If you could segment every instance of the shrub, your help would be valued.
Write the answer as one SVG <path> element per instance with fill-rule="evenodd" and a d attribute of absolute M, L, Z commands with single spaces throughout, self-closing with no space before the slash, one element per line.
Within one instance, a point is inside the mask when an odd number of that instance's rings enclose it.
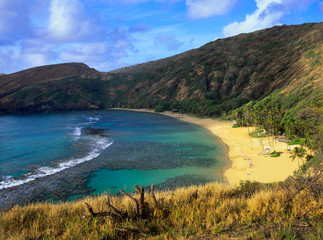
<path fill-rule="evenodd" d="M 169 109 L 169 104 L 165 102 L 162 102 L 160 103 L 156 106 L 154 110 L 156 111 L 154 112 L 163 112 L 171 109 Z"/>
<path fill-rule="evenodd" d="M 301 138 L 295 138 L 294 140 L 293 138 L 289 144 L 290 145 L 304 145 L 305 141 L 305 139 Z"/>
<path fill-rule="evenodd" d="M 272 153 L 271 153 L 270 157 L 279 157 L 280 155 L 280 153 L 278 152 L 274 152 Z"/>

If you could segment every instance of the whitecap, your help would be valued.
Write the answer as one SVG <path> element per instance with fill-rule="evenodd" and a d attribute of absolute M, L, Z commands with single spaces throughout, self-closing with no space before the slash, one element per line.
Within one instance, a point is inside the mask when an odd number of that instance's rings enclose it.
<path fill-rule="evenodd" d="M 100 118 L 98 117 L 88 117 L 87 120 L 92 122 L 96 122 L 100 120 Z"/>
<path fill-rule="evenodd" d="M 74 129 L 72 133 L 73 136 L 80 136 L 81 134 L 82 127 L 81 129 L 81 127 L 78 127 L 74 128 Z"/>
<path fill-rule="evenodd" d="M 74 158 L 69 160 L 65 162 L 60 163 L 55 167 L 41 167 L 35 171 L 36 172 L 24 174 L 22 179 L 14 179 L 10 176 L 6 176 L 3 181 L 0 182 L 0 189 L 3 189 L 12 187 L 20 185 L 29 182 L 33 181 L 36 179 L 55 174 L 69 168 L 73 167 L 77 165 L 91 160 L 97 157 L 101 154 L 103 150 L 107 148 L 113 144 L 113 141 L 110 140 L 105 138 L 96 138 L 96 141 L 93 142 L 93 146 L 94 146 L 93 150 L 84 157 L 80 158 Z"/>
<path fill-rule="evenodd" d="M 9 180 L 13 179 L 13 177 L 9 175 L 7 176 L 2 176 L 2 179 L 4 179 L 4 181 L 11 181 Z"/>

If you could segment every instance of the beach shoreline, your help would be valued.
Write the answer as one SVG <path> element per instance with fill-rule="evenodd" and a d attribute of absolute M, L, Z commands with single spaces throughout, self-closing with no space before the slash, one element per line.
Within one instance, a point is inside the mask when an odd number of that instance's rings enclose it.
<path fill-rule="evenodd" d="M 292 161 L 290 157 L 290 152 L 295 146 L 288 147 L 286 143 L 270 138 L 251 138 L 249 135 L 249 131 L 253 131 L 246 127 L 232 128 L 233 123 L 230 121 L 208 118 L 199 118 L 185 114 L 170 112 L 165 112 L 157 113 L 150 109 L 137 109 L 113 108 L 113 110 L 122 110 L 142 112 L 146 112 L 165 115 L 173 118 L 200 126 L 207 129 L 220 139 L 227 149 L 227 155 L 230 162 L 229 166 L 223 170 L 223 177 L 230 186 L 235 186 L 239 185 L 240 181 L 255 181 L 263 183 L 270 183 L 283 181 L 291 175 L 299 168 L 297 160 Z M 262 151 L 264 146 L 271 147 L 270 152 L 276 151 L 280 153 L 280 157 L 271 157 L 266 154 L 266 151 Z"/>

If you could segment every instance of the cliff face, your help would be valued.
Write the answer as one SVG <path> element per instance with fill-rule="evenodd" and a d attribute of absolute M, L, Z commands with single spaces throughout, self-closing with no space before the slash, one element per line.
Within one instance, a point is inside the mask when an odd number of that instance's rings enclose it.
<path fill-rule="evenodd" d="M 322 85 L 323 23 L 290 26 L 281 26 L 211 42 L 202 47 L 169 58 L 137 65 L 105 73 L 101 73 L 82 64 L 64 64 L 47 66 L 31 69 L 8 75 L 0 75 L 0 111 L 5 112 L 38 111 L 79 109 L 93 109 L 111 107 L 153 108 L 157 106 L 168 109 L 181 109 L 185 111 L 213 115 L 236 108 L 249 101 L 263 98 L 278 88 L 285 92 L 299 84 L 309 84 L 314 88 Z"/>

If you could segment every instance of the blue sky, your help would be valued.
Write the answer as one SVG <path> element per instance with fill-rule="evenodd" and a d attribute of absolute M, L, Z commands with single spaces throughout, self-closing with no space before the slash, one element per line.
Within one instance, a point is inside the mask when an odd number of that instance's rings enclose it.
<path fill-rule="evenodd" d="M 185 0 L 0 0 L 0 73 L 10 73 L 36 66 L 67 62 L 82 62 L 101 71 L 107 71 L 135 64 L 168 57 L 203 45 L 213 40 L 283 24 L 300 24 L 308 22 L 323 22 L 323 1 L 315 0 Z"/>

